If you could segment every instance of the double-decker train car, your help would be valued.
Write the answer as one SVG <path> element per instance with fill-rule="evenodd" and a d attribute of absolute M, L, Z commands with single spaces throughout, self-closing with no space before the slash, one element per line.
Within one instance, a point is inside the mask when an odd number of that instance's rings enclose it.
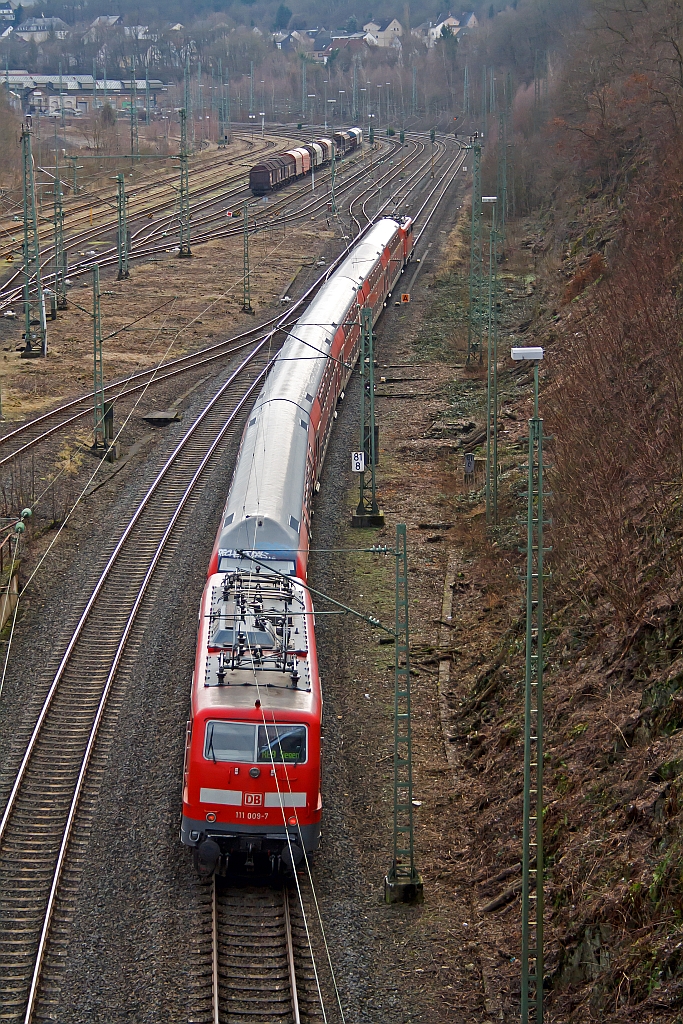
<path fill-rule="evenodd" d="M 361 307 L 371 307 L 375 322 L 412 252 L 412 221 L 386 218 L 374 225 L 344 259 L 288 335 L 248 419 L 212 556 L 200 609 L 197 648 L 184 764 L 182 842 L 194 849 L 197 870 L 204 877 L 258 859 L 276 871 L 283 865 L 291 869 L 319 846 L 322 810 L 321 751 L 322 693 L 316 654 L 313 608 L 306 582 L 312 496 L 321 471 L 338 400 L 349 378 L 359 350 Z"/>
<path fill-rule="evenodd" d="M 332 158 L 333 138 L 322 138 L 313 142 L 271 157 L 252 167 L 250 171 L 250 189 L 254 195 L 262 195 L 279 188 L 288 182 L 304 176 L 312 171 L 329 164 Z M 340 158 L 362 145 L 362 132 L 358 127 L 334 133 L 335 159 Z"/>

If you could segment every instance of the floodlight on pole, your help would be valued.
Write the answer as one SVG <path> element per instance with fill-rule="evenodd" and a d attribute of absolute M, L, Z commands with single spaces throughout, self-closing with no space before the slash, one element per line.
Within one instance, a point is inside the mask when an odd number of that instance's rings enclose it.
<path fill-rule="evenodd" d="M 538 361 L 544 359 L 544 351 L 542 347 L 513 347 L 511 350 L 511 358 L 516 361 L 531 360 Z"/>

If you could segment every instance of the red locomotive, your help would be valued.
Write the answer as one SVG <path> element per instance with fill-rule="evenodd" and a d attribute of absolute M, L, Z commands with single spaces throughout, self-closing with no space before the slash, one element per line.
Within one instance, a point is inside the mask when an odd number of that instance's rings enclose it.
<path fill-rule="evenodd" d="M 227 869 L 229 861 L 253 864 L 256 857 L 270 861 L 273 870 L 294 866 L 319 846 L 322 808 L 320 747 L 322 696 L 317 664 L 313 610 L 305 583 L 310 531 L 311 499 L 321 470 L 337 403 L 360 350 L 360 308 L 371 306 L 375 322 L 412 252 L 412 222 L 385 218 L 370 229 L 333 274 L 289 334 L 247 421 L 202 600 L 184 768 L 182 842 L 194 849 L 197 869 L 204 878 Z"/>

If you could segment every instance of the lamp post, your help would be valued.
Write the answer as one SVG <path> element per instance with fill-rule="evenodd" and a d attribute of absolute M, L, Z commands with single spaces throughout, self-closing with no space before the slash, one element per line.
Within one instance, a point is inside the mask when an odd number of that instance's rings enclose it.
<path fill-rule="evenodd" d="M 544 553 L 543 470 L 543 420 L 539 416 L 539 363 L 544 354 L 542 348 L 524 347 L 511 349 L 512 360 L 529 360 L 534 364 L 534 412 L 529 424 L 527 511 L 526 626 L 526 653 L 524 703 L 524 756 L 523 801 L 521 999 L 521 1024 L 543 1024 L 543 974 L 544 970 L 543 927 L 544 898 L 543 803 L 543 560 Z"/>
<path fill-rule="evenodd" d="M 378 91 L 377 109 L 378 125 L 378 129 L 381 125 L 381 91 Z M 377 90 L 381 90 L 382 86 L 379 83 L 377 86 Z"/>
<path fill-rule="evenodd" d="M 260 110 L 259 115 L 261 118 L 261 135 L 263 139 L 264 133 L 265 111 L 261 111 Z"/>
<path fill-rule="evenodd" d="M 324 78 L 324 127 L 326 131 L 328 126 L 327 123 L 327 88 L 328 80 Z"/>
<path fill-rule="evenodd" d="M 343 98 L 345 94 L 345 90 L 340 89 L 339 92 L 340 112 L 340 116 L 341 122 L 343 122 L 344 116 L 344 103 Z"/>
<path fill-rule="evenodd" d="M 250 112 L 248 116 L 251 124 L 251 143 L 253 147 L 254 126 L 255 124 L 256 114 Z"/>

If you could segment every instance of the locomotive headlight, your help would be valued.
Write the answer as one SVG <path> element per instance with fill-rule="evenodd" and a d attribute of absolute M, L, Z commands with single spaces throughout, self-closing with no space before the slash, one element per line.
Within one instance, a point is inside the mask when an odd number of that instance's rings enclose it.
<path fill-rule="evenodd" d="M 206 820 L 210 822 L 215 822 L 216 820 L 216 814 L 213 812 L 208 812 L 206 815 Z"/>

